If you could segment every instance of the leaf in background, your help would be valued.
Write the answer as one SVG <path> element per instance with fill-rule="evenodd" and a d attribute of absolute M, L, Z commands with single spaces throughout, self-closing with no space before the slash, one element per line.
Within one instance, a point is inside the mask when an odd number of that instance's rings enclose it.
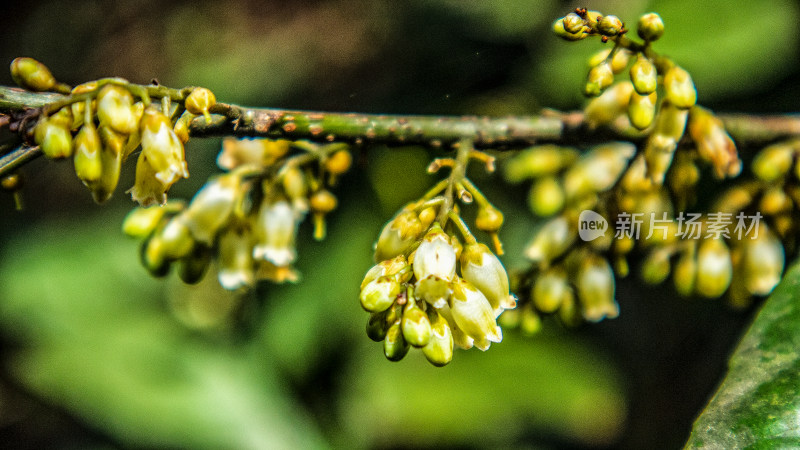
<path fill-rule="evenodd" d="M 686 447 L 691 448 L 729 449 L 746 448 L 797 448 L 800 444 L 800 264 L 795 263 L 764 304 L 730 360 L 728 374 L 706 408 L 697 419 Z"/>
<path fill-rule="evenodd" d="M 271 368 L 263 364 L 263 350 L 255 352 L 246 345 L 237 346 L 223 339 L 213 340 L 189 333 L 165 311 L 163 281 L 150 279 L 138 264 L 136 244 L 122 235 L 118 227 L 122 214 L 107 211 L 88 220 L 26 228 L 9 242 L 0 259 L 0 326 L 22 346 L 4 362 L 18 381 L 33 392 L 132 447 L 176 448 L 301 448 L 325 446 L 313 422 L 285 392 L 287 388 Z"/>

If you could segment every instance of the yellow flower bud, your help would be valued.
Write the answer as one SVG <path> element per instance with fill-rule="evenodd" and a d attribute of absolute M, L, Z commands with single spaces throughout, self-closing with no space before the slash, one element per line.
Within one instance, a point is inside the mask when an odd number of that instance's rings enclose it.
<path fill-rule="evenodd" d="M 428 361 L 437 367 L 441 367 L 447 364 L 452 360 L 454 343 L 453 335 L 450 327 L 446 319 L 432 309 L 429 309 L 429 319 L 431 326 L 431 331 L 430 338 L 427 344 L 423 347 L 422 351 Z"/>
<path fill-rule="evenodd" d="M 140 259 L 142 264 L 149 273 L 155 277 L 161 277 L 166 276 L 169 271 L 170 265 L 170 261 L 164 257 L 163 250 L 163 241 L 158 235 L 154 235 L 144 241 L 140 249 Z"/>
<path fill-rule="evenodd" d="M 21 87 L 33 91 L 47 91 L 52 89 L 57 84 L 56 80 L 48 68 L 40 62 L 32 58 L 26 57 L 18 57 L 12 61 L 10 68 L 12 79 Z"/>
<path fill-rule="evenodd" d="M 587 82 L 584 88 L 584 94 L 588 97 L 594 97 L 598 96 L 608 87 L 614 82 L 614 74 L 610 64 L 608 61 L 604 61 L 591 69 L 587 77 Z"/>
<path fill-rule="evenodd" d="M 129 236 L 137 238 L 144 238 L 150 235 L 157 227 L 166 213 L 168 208 L 153 206 L 151 207 L 139 207 L 135 208 L 128 213 L 123 222 L 122 229 L 123 233 Z"/>
<path fill-rule="evenodd" d="M 651 94 L 656 91 L 657 85 L 657 70 L 654 64 L 645 56 L 640 54 L 637 58 L 636 62 L 631 66 L 630 73 L 631 80 L 636 91 L 642 96 Z"/>
<path fill-rule="evenodd" d="M 785 254 L 783 246 L 779 240 L 766 225 L 762 223 L 754 239 L 744 239 L 740 241 L 742 252 L 738 274 L 743 278 L 746 289 L 753 295 L 768 295 L 780 281 L 783 272 L 785 261 Z"/>
<path fill-rule="evenodd" d="M 597 145 L 582 156 L 573 166 L 568 169 L 563 178 L 566 196 L 568 201 L 580 198 L 589 194 L 606 191 L 614 185 L 627 167 L 629 161 L 636 152 L 636 148 L 633 144 L 620 142 Z"/>
<path fill-rule="evenodd" d="M 640 37 L 646 41 L 654 41 L 660 38 L 664 32 L 664 23 L 660 16 L 656 13 L 647 13 L 640 17 L 637 28 L 637 32 Z"/>
<path fill-rule="evenodd" d="M 347 150 L 338 150 L 325 159 L 324 166 L 327 171 L 332 175 L 339 175 L 344 173 L 349 170 L 352 164 L 352 154 Z"/>
<path fill-rule="evenodd" d="M 498 209 L 491 205 L 488 204 L 479 208 L 475 221 L 476 229 L 490 233 L 496 233 L 502 225 L 504 220 L 503 214 Z"/>
<path fill-rule="evenodd" d="M 418 216 L 413 210 L 413 204 L 407 206 L 390 221 L 385 225 L 375 245 L 374 261 L 379 261 L 390 259 L 407 251 L 418 240 L 420 236 L 425 230 Z"/>
<path fill-rule="evenodd" d="M 615 36 L 620 33 L 623 28 L 623 23 L 617 16 L 611 15 L 607 15 L 600 18 L 597 23 L 597 29 L 602 35 L 606 36 L 611 37 Z"/>
<path fill-rule="evenodd" d="M 101 144 L 99 135 L 93 123 L 85 123 L 81 128 L 74 141 L 74 165 L 76 174 L 81 181 L 91 189 L 100 178 L 102 173 L 101 148 Z"/>
<path fill-rule="evenodd" d="M 579 32 L 583 30 L 585 23 L 584 19 L 575 13 L 569 13 L 564 17 L 560 20 L 563 20 L 563 28 L 566 32 L 574 34 Z"/>
<path fill-rule="evenodd" d="M 180 259 L 189 255 L 195 247 L 195 241 L 192 237 L 189 228 L 187 227 L 185 217 L 183 213 L 171 218 L 162 229 L 156 232 L 161 241 L 161 252 L 164 258 L 172 260 Z"/>
<path fill-rule="evenodd" d="M 122 135 L 102 125 L 99 130 L 100 139 L 103 145 L 100 154 L 102 166 L 100 178 L 91 186 L 92 194 L 95 202 L 102 203 L 108 200 L 112 195 L 118 184 L 121 170 L 122 159 L 126 138 Z"/>
<path fill-rule="evenodd" d="M 619 48 L 612 58 L 611 63 L 612 73 L 617 74 L 623 72 L 630 62 L 631 54 L 627 49 Z"/>
<path fill-rule="evenodd" d="M 534 236 L 525 249 L 525 256 L 532 262 L 547 266 L 549 262 L 558 257 L 571 247 L 577 236 L 577 224 L 573 223 L 566 216 L 562 215 L 549 220 L 539 228 L 535 232 Z"/>
<path fill-rule="evenodd" d="M 105 125 L 122 134 L 130 134 L 137 130 L 139 124 L 133 106 L 133 97 L 128 90 L 120 86 L 108 84 L 104 86 L 97 95 L 97 114 L 101 126 Z"/>
<path fill-rule="evenodd" d="M 551 267 L 541 272 L 537 277 L 532 288 L 531 297 L 533 303 L 540 312 L 547 313 L 552 313 L 558 310 L 565 301 L 569 301 L 567 297 L 573 297 L 574 293 L 568 281 L 566 272 L 560 267 Z"/>
<path fill-rule="evenodd" d="M 623 81 L 614 84 L 599 96 L 591 99 L 584 109 L 586 120 L 590 127 L 595 127 L 610 124 L 620 116 L 626 112 L 630 99 L 631 94 L 634 89 L 632 83 L 628 81 Z"/>
<path fill-rule="evenodd" d="M 217 232 L 229 222 L 235 209 L 244 194 L 244 188 L 242 184 L 242 179 L 239 173 L 234 171 L 210 179 L 194 196 L 185 214 L 189 229 L 196 240 L 209 246 L 213 245 Z"/>
<path fill-rule="evenodd" d="M 548 217 L 559 212 L 563 209 L 565 202 L 565 195 L 564 190 L 559 180 L 555 177 L 544 177 L 534 182 L 530 189 L 528 199 L 528 204 L 533 213 L 541 217 Z"/>
<path fill-rule="evenodd" d="M 53 118 L 41 117 L 35 127 L 34 132 L 34 140 L 40 147 L 45 156 L 52 159 L 70 157 L 73 152 L 73 139 L 68 126 L 61 124 Z"/>
<path fill-rule="evenodd" d="M 711 163 L 714 169 L 717 178 L 721 178 L 738 175 L 741 170 L 742 163 L 739 159 L 735 144 L 724 128 L 722 121 L 710 111 L 698 106 L 691 108 L 687 129 L 696 145 L 700 158 Z"/>
<path fill-rule="evenodd" d="M 636 92 L 633 92 L 628 107 L 628 117 L 632 125 L 638 129 L 643 130 L 652 124 L 656 111 L 656 105 L 657 95 L 654 91 L 648 95 L 640 95 Z"/>
<path fill-rule="evenodd" d="M 162 184 L 171 185 L 180 178 L 187 178 L 189 175 L 184 155 L 183 145 L 176 135 L 168 118 L 157 109 L 150 107 L 145 110 L 141 122 L 141 135 L 142 155 L 147 158 L 148 162 L 155 172 L 155 176 Z"/>
<path fill-rule="evenodd" d="M 388 331 L 387 316 L 387 312 L 392 309 L 377 313 L 371 313 L 366 328 L 367 336 L 372 340 L 376 342 L 380 342 L 384 340 Z"/>
<path fill-rule="evenodd" d="M 412 299 L 409 300 L 404 309 L 401 324 L 403 336 L 406 342 L 415 347 L 425 347 L 430 341 L 432 333 L 432 326 L 426 313 L 420 309 Z"/>
<path fill-rule="evenodd" d="M 520 152 L 508 161 L 504 167 L 504 175 L 507 180 L 512 183 L 517 183 L 527 179 L 547 175 L 552 175 L 564 168 L 572 164 L 578 157 L 578 153 L 575 149 L 561 147 L 553 145 L 538 145 L 527 149 Z"/>
<path fill-rule="evenodd" d="M 685 109 L 690 108 L 695 105 L 697 98 L 697 94 L 695 86 L 689 73 L 679 66 L 674 66 L 665 73 L 663 81 L 666 99 L 672 104 L 678 108 Z"/>
<path fill-rule="evenodd" d="M 722 295 L 727 289 L 731 282 L 733 269 L 730 252 L 727 246 L 722 239 L 705 239 L 699 245 L 697 252 L 697 272 L 695 290 L 698 294 L 710 298 L 716 298 Z"/>
<path fill-rule="evenodd" d="M 199 87 L 193 89 L 191 93 L 187 97 L 184 104 L 186 108 L 186 110 L 192 114 L 199 115 L 201 114 L 205 116 L 207 123 L 210 123 L 211 119 L 209 109 L 216 104 L 216 98 L 212 91 L 208 89 Z"/>
<path fill-rule="evenodd" d="M 596 322 L 606 318 L 616 318 L 619 313 L 619 308 L 614 298 L 615 290 L 614 274 L 606 259 L 597 255 L 591 254 L 581 262 L 577 273 L 575 283 L 579 300 L 580 300 L 583 317 L 589 321 Z"/>

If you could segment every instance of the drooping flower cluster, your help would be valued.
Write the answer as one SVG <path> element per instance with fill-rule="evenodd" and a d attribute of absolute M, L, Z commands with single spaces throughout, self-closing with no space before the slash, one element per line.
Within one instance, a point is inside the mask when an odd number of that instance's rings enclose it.
<path fill-rule="evenodd" d="M 298 281 L 299 275 L 293 266 L 297 258 L 295 243 L 298 227 L 310 211 L 314 217 L 316 238 L 321 239 L 325 234 L 324 215 L 336 208 L 336 198 L 326 188 L 325 176 L 331 181 L 349 168 L 351 160 L 348 150 L 340 145 L 318 146 L 311 144 L 295 144 L 313 152 L 289 156 L 293 144 L 283 140 L 252 139 L 238 140 L 225 140 L 218 161 L 220 166 L 231 171 L 212 178 L 198 192 L 188 205 L 170 201 L 164 206 L 140 207 L 130 213 L 124 224 L 124 231 L 129 235 L 143 239 L 141 256 L 143 265 L 155 276 L 164 276 L 172 265 L 177 263 L 180 277 L 189 284 L 199 281 L 211 263 L 215 263 L 220 285 L 229 290 L 249 289 L 260 279 L 278 283 Z M 312 164 L 322 168 L 316 173 L 306 166 Z"/>
<path fill-rule="evenodd" d="M 367 326 L 367 334 L 373 340 L 384 343 L 384 354 L 389 360 L 397 361 L 403 358 L 411 347 L 419 348 L 432 364 L 442 366 L 450 362 L 453 356 L 454 344 L 466 350 L 474 346 L 486 351 L 491 344 L 502 341 L 502 333 L 496 319 L 504 310 L 516 307 L 516 297 L 510 293 L 508 275 L 498 257 L 485 245 L 476 241 L 459 215 L 457 207 L 447 203 L 447 196 L 455 186 L 463 192 L 459 197 L 465 204 L 477 199 L 479 209 L 475 222 L 477 228 L 490 234 L 499 250 L 499 243 L 495 236 L 502 223 L 502 215 L 463 175 L 463 168 L 455 167 L 451 179 L 437 185 L 421 200 L 408 204 L 384 226 L 375 247 L 375 259 L 378 263 L 368 271 L 361 285 L 360 298 L 361 306 L 371 314 Z M 448 165 L 466 164 L 467 157 L 458 162 L 447 159 Z M 434 196 L 449 185 L 444 195 Z M 462 148 L 460 154 L 467 155 L 469 151 Z"/>
<path fill-rule="evenodd" d="M 212 92 L 204 88 L 194 88 L 187 92 L 177 91 L 175 95 L 182 100 L 172 105 L 169 91 L 162 94 L 160 107 L 153 106 L 146 87 L 133 85 L 120 78 L 98 80 L 82 84 L 74 88 L 58 83 L 45 66 L 30 58 L 16 58 L 11 65 L 12 75 L 17 83 L 24 88 L 42 91 L 53 90 L 69 95 L 57 104 L 62 105 L 53 111 L 46 107 L 33 129 L 33 141 L 47 157 L 55 159 L 73 158 L 76 175 L 89 188 L 95 201 L 101 204 L 110 198 L 118 183 L 122 163 L 141 145 L 141 150 L 137 162 L 135 184 L 129 191 L 135 201 L 144 206 L 165 203 L 167 190 L 178 180 L 189 176 L 184 154 L 184 145 L 188 138 L 188 123 L 197 115 L 202 114 L 209 118 L 209 109 L 217 102 Z"/>

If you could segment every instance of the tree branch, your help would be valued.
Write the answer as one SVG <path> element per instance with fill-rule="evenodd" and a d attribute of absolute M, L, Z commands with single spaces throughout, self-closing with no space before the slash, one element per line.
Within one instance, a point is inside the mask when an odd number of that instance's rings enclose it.
<path fill-rule="evenodd" d="M 434 147 L 449 146 L 464 138 L 472 140 L 477 148 L 510 149 L 540 143 L 579 144 L 618 139 L 636 141 L 645 136 L 614 129 L 594 129 L 587 124 L 582 112 L 565 113 L 548 110 L 539 115 L 494 118 L 470 116 L 418 116 L 296 111 L 268 108 L 252 108 L 229 104 L 218 103 L 211 109 L 212 119 L 209 123 L 201 116 L 191 122 L 190 133 L 194 137 L 224 136 L 284 138 L 293 140 L 304 139 L 320 142 L 347 142 L 359 144 L 376 143 L 392 145 L 405 145 L 416 144 Z M 800 136 L 800 114 L 772 115 L 720 114 L 721 118 L 732 137 L 740 144 L 761 144 L 792 136 Z M 29 108 L 38 108 L 63 98 L 60 94 L 28 92 L 20 89 L 0 86 L 0 113 L 13 117 L 23 115 Z M 31 147 L 24 147 L 2 156 L 0 176 L 38 155 Z"/>

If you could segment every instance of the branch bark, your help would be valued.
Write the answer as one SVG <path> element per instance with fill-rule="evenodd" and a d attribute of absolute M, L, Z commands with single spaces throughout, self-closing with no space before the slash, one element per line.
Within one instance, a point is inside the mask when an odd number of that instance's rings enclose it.
<path fill-rule="evenodd" d="M 320 142 L 346 142 L 358 144 L 421 145 L 434 147 L 449 146 L 464 138 L 471 139 L 477 148 L 508 149 L 518 148 L 538 143 L 555 143 L 567 145 L 587 144 L 605 140 L 622 140 L 637 141 L 643 139 L 644 134 L 631 134 L 622 130 L 603 128 L 594 129 L 588 125 L 582 112 L 562 112 L 547 110 L 538 115 L 505 117 L 376 115 L 366 114 L 283 110 L 271 108 L 253 108 L 230 104 L 219 103 L 212 108 L 213 118 L 209 123 L 201 116 L 191 122 L 190 134 L 195 137 L 223 136 L 284 138 L 293 140 L 304 139 Z M 761 144 L 793 136 L 800 136 L 800 114 L 773 115 L 719 114 L 732 137 L 741 145 Z M 39 108 L 62 98 L 60 94 L 28 92 L 20 89 L 0 86 L 0 113 L 13 117 L 33 108 Z M 35 146 L 16 150 L 21 161 L 5 154 L 0 167 L 0 176 L 36 156 Z"/>

